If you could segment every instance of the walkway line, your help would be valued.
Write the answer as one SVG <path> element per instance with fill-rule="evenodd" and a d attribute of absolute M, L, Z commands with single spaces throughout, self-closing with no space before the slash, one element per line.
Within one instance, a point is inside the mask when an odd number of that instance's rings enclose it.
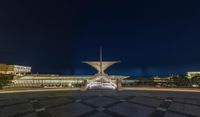
<path fill-rule="evenodd" d="M 172 89 L 168 88 L 167 89 L 157 88 L 124 88 L 121 90 L 131 90 L 144 91 L 166 91 L 179 92 L 195 92 L 199 93 L 200 91 L 200 89 L 180 89 L 170 88 Z"/>
<path fill-rule="evenodd" d="M 82 89 L 78 88 L 74 88 L 70 89 L 66 88 L 61 88 L 57 89 L 31 89 L 25 90 L 27 89 L 19 90 L 11 90 L 7 91 L 3 90 L 1 91 L 0 89 L 0 94 L 11 93 L 16 93 L 31 92 L 41 92 L 48 91 L 46 92 L 55 91 L 79 91 Z M 195 92 L 200 93 L 200 89 L 179 89 L 171 88 L 173 89 L 167 88 L 169 89 L 155 88 L 123 88 L 122 91 L 132 90 L 135 91 L 133 90 L 138 91 L 165 91 L 180 92 Z"/>

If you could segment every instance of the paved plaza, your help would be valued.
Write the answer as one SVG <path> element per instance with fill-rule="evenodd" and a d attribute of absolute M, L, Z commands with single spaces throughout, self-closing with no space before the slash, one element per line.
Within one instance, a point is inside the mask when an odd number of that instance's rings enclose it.
<path fill-rule="evenodd" d="M 69 91 L 61 90 L 63 91 L 34 92 L 14 93 L 10 93 L 0 94 L 0 117 L 200 117 L 200 93 L 184 92 L 178 92 L 156 91 L 138 91 L 134 90 L 114 91 L 103 90 L 91 91 Z"/>

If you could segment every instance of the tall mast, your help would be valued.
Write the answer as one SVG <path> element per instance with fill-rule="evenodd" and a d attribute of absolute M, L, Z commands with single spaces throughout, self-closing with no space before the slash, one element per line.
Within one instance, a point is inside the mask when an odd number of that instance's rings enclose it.
<path fill-rule="evenodd" d="M 103 74 L 102 67 L 102 59 L 103 61 L 102 54 L 102 47 L 100 47 L 100 74 L 102 75 Z"/>

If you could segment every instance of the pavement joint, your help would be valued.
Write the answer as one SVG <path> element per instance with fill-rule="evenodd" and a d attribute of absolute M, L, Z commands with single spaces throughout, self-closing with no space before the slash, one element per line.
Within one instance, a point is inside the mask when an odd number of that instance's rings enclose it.
<path fill-rule="evenodd" d="M 34 98 L 30 98 L 29 100 L 31 104 L 38 116 L 39 117 L 52 117 L 52 115 L 45 109 L 46 108 L 42 106 L 38 100 Z"/>
<path fill-rule="evenodd" d="M 194 115 L 181 112 L 174 111 L 172 110 L 168 110 L 168 112 L 171 112 L 182 116 L 191 117 L 200 117 L 200 116 L 196 116 Z"/>
<path fill-rule="evenodd" d="M 123 99 L 119 100 L 122 102 L 126 102 L 128 100 Z"/>
<path fill-rule="evenodd" d="M 19 117 L 24 116 L 31 113 L 34 113 L 34 110 L 30 111 L 27 111 L 22 113 L 18 113 L 14 115 L 8 116 L 11 117 Z"/>
<path fill-rule="evenodd" d="M 164 100 L 159 106 L 160 107 L 157 107 L 155 111 L 149 116 L 151 117 L 163 117 L 165 113 L 168 109 L 173 100 L 173 98 L 171 97 L 169 97 L 165 99 Z"/>
<path fill-rule="evenodd" d="M 43 108 L 39 108 L 34 110 L 37 112 L 45 111 L 47 109 Z"/>
<path fill-rule="evenodd" d="M 24 102 L 22 102 L 10 104 L 1 105 L 0 108 L 3 108 L 11 106 L 24 104 L 29 103 L 26 101 Z"/>
<path fill-rule="evenodd" d="M 95 109 L 98 111 L 104 111 L 106 109 L 102 107 L 99 107 Z"/>
<path fill-rule="evenodd" d="M 153 106 L 149 105 L 136 102 L 128 101 L 126 102 L 130 103 L 143 106 L 150 108 L 156 108 Z"/>
<path fill-rule="evenodd" d="M 165 111 L 163 112 L 167 111 L 167 109 L 160 107 L 156 108 L 156 110 L 160 111 Z"/>
<path fill-rule="evenodd" d="M 76 103 L 79 103 L 83 100 L 80 99 L 75 100 Z"/>
<path fill-rule="evenodd" d="M 107 110 L 104 111 L 104 112 L 109 115 L 113 116 L 114 117 L 127 117 L 127 116 L 117 113 Z"/>

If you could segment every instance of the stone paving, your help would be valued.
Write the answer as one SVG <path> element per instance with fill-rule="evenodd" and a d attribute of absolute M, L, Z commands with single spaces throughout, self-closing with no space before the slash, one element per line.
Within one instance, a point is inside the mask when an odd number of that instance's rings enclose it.
<path fill-rule="evenodd" d="M 44 92 L 24 93 L 0 94 L 0 117 L 200 117 L 200 93 L 167 92 L 151 91 L 83 91 L 64 91 L 60 92 Z"/>

